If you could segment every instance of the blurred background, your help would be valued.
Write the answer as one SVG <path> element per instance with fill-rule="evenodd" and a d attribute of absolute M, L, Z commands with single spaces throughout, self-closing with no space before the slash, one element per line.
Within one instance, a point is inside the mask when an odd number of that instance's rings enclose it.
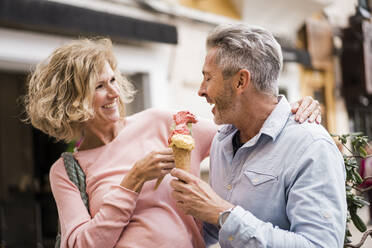
<path fill-rule="evenodd" d="M 322 107 L 322 124 L 330 133 L 341 134 L 360 130 L 372 138 L 372 47 L 371 0 L 153 0 L 0 0 L 0 247 L 54 247 L 57 223 L 56 207 L 50 190 L 48 175 L 50 167 L 66 148 L 66 144 L 56 142 L 45 135 L 20 121 L 22 108 L 18 98 L 24 94 L 27 76 L 37 63 L 44 59 L 57 47 L 74 38 L 90 36 L 107 36 L 113 40 L 120 71 L 132 81 L 138 91 L 135 101 L 128 106 L 129 115 L 151 107 L 179 110 L 187 109 L 199 116 L 212 118 L 209 105 L 196 94 L 202 79 L 201 69 L 204 61 L 206 36 L 211 29 L 222 23 L 243 23 L 259 25 L 273 32 L 282 47 L 284 56 L 284 66 L 280 81 L 280 93 L 285 95 L 292 102 L 308 94 L 319 101 Z M 205 160 L 202 167 L 202 178 L 208 178 L 208 164 Z M 369 222 L 368 210 L 363 211 L 364 221 Z M 366 243 L 366 247 L 371 247 L 372 243 Z"/>

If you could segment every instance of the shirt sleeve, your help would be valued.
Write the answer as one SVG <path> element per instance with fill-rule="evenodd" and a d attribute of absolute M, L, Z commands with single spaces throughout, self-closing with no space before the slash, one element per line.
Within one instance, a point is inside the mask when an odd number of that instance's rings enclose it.
<path fill-rule="evenodd" d="M 64 166 L 62 158 L 55 163 L 50 172 L 50 179 L 52 191 L 57 205 L 61 230 L 61 248 L 68 247 L 114 247 L 118 240 L 124 227 L 128 224 L 136 205 L 138 194 L 125 188 L 120 186 L 113 186 L 110 192 L 104 197 L 102 206 L 95 216 L 91 217 L 82 200 L 78 188 L 69 179 Z"/>
<path fill-rule="evenodd" d="M 265 222 L 257 218 L 251 213 L 238 206 L 232 211 L 219 232 L 219 240 L 222 247 L 276 247 L 280 248 L 309 247 L 343 247 L 346 222 L 345 175 L 343 160 L 341 155 L 335 146 L 326 140 L 317 140 L 312 143 L 299 158 L 295 163 L 294 169 L 285 174 L 286 178 L 286 193 L 287 203 L 286 210 L 289 221 L 291 223 L 290 230 L 284 230 L 273 226 L 270 222 Z"/>

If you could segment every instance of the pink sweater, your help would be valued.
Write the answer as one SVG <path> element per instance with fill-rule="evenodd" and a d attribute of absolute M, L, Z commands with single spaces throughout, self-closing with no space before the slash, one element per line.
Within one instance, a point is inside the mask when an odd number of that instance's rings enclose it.
<path fill-rule="evenodd" d="M 119 185 L 124 176 L 137 161 L 153 150 L 157 150 L 167 147 L 167 141 L 172 121 L 172 113 L 158 110 L 150 109 L 134 115 L 127 118 L 125 127 L 111 143 L 94 149 L 76 152 L 75 157 L 86 174 L 87 192 L 89 196 L 90 216 L 82 201 L 79 191 L 73 183 L 68 179 L 62 159 L 57 160 L 50 170 L 50 178 L 52 191 L 57 204 L 62 233 L 61 247 L 89 247 L 106 248 L 115 247 L 138 248 L 163 248 L 177 247 L 182 248 L 201 247 L 205 246 L 197 224 L 191 216 L 185 214 L 176 207 L 171 195 L 172 190 L 169 184 L 172 177 L 168 174 L 155 192 L 154 188 L 156 179 L 145 183 L 140 194 L 131 191 Z M 193 134 L 196 144 L 191 156 L 192 174 L 199 175 L 199 163 L 209 154 L 209 148 L 213 137 L 216 131 L 216 126 L 211 122 L 199 118 L 199 122 L 193 125 Z"/>

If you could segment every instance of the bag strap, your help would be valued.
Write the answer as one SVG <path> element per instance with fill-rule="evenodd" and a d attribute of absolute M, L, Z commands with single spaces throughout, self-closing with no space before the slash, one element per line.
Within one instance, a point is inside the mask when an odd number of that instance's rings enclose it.
<path fill-rule="evenodd" d="M 89 210 L 89 200 L 88 195 L 86 191 L 86 177 L 84 173 L 77 160 L 76 160 L 71 152 L 65 152 L 60 156 L 62 156 L 67 174 L 69 178 L 77 187 L 79 189 L 82 200 L 87 209 L 88 213 L 90 213 Z M 60 223 L 58 219 L 58 231 L 55 244 L 55 248 L 60 248 L 61 236 L 61 234 Z"/>
<path fill-rule="evenodd" d="M 89 212 L 89 200 L 88 195 L 86 192 L 86 177 L 84 173 L 77 160 L 76 160 L 71 152 L 65 152 L 61 154 L 62 158 L 63 158 L 66 171 L 70 180 L 76 185 L 80 192 L 80 194 L 84 204 Z"/>

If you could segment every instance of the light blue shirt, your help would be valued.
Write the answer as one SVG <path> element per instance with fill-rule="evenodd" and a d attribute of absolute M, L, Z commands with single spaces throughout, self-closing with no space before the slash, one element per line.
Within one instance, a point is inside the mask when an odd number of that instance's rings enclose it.
<path fill-rule="evenodd" d="M 222 248 L 265 247 L 287 248 L 326 247 L 332 248 L 343 247 L 347 212 L 345 189 L 345 170 L 342 156 L 329 134 L 321 125 L 307 123 L 299 124 L 294 121 L 294 117 L 291 113 L 290 105 L 283 96 L 273 111 L 264 123 L 258 134 L 239 148 L 234 157 L 233 152 L 232 139 L 237 130 L 233 125 L 226 125 L 217 133 L 213 141 L 210 154 L 210 183 L 213 189 L 223 198 L 236 206 L 228 217 L 220 230 L 216 226 L 204 223 L 204 238 L 208 246 L 219 241 Z"/>

